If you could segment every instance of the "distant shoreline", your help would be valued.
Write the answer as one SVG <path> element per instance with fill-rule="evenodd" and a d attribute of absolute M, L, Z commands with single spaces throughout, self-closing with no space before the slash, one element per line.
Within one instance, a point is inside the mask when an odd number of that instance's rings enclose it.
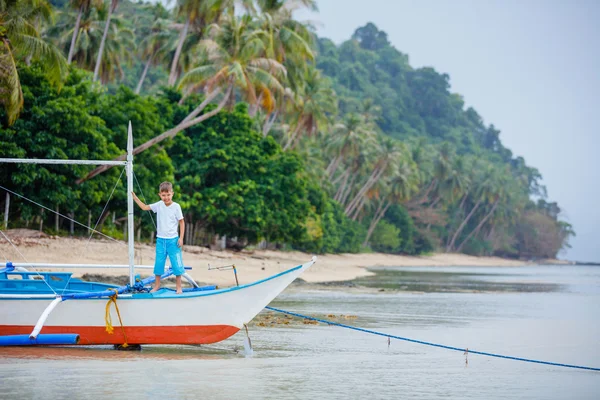
<path fill-rule="evenodd" d="M 560 260 L 540 260 L 533 262 L 505 259 L 496 257 L 478 257 L 461 254 L 443 253 L 425 256 L 410 256 L 375 253 L 363 253 L 359 254 L 335 254 L 317 255 L 317 263 L 300 277 L 307 283 L 319 283 L 349 281 L 374 274 L 367 268 L 374 267 L 472 266 L 483 267 L 513 267 L 544 264 L 554 264 L 573 265 L 572 262 Z M 296 251 L 284 251 L 260 250 L 236 252 L 230 251 L 214 251 L 198 246 L 184 246 L 183 256 L 185 265 L 193 267 L 188 273 L 197 281 L 224 286 L 230 286 L 235 282 L 232 271 L 208 270 L 208 265 L 219 266 L 235 264 L 240 284 L 250 283 L 270 276 L 310 260 L 313 255 Z M 6 241 L 0 241 L 0 251 L 9 261 L 22 262 L 24 257 L 29 262 L 100 264 L 128 264 L 127 247 L 124 242 L 115 242 L 107 240 L 91 240 L 63 237 L 41 238 L 12 235 L 7 231 L 23 257 Z M 136 264 L 152 265 L 154 260 L 154 246 L 147 244 L 136 244 Z M 129 274 L 126 269 L 70 269 L 76 278 L 86 274 L 97 274 L 111 276 L 120 276 Z M 138 273 L 144 276 L 152 275 L 152 269 L 139 269 Z"/>

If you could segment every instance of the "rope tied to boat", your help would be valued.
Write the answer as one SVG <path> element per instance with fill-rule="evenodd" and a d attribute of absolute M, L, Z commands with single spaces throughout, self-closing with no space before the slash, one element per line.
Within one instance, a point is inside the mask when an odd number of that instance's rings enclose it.
<path fill-rule="evenodd" d="M 266 306 L 265 309 L 305 319 L 319 322 L 331 325 L 375 335 L 386 337 L 388 340 L 388 347 L 391 338 L 419 344 L 441 348 L 450 350 L 461 351 L 465 357 L 465 365 L 468 365 L 468 354 L 476 354 L 486 356 L 526 362 L 535 363 L 553 366 L 570 368 L 596 371 L 600 371 L 600 368 L 578 365 L 567 364 L 517 357 L 480 351 L 472 350 L 468 348 L 463 348 L 450 346 L 393 335 L 377 331 L 357 327 L 336 322 L 329 320 L 313 317 L 277 308 Z"/>
<path fill-rule="evenodd" d="M 114 295 L 110 296 L 108 301 L 106 305 L 105 314 L 105 318 L 106 332 L 109 334 L 113 334 L 114 332 L 110 310 L 110 305 L 114 303 L 119 320 L 124 339 L 124 344 L 121 346 L 125 348 L 128 347 L 127 339 L 121 317 L 117 302 L 118 292 L 115 288 L 111 288 L 107 290 L 111 290 L 115 292 Z"/>

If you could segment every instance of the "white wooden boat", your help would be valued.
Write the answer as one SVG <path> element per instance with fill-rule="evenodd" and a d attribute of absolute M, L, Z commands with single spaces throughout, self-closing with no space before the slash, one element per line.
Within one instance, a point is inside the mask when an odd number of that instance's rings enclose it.
<path fill-rule="evenodd" d="M 82 345 L 133 344 L 207 344 L 221 341 L 233 335 L 249 322 L 296 278 L 316 261 L 316 257 L 306 263 L 250 284 L 220 289 L 213 287 L 199 287 L 189 276 L 185 277 L 195 286 L 178 295 L 173 290 L 164 288 L 155 293 L 143 292 L 143 284 L 135 281 L 135 270 L 141 266 L 134 266 L 133 225 L 133 201 L 131 195 L 133 187 L 133 175 L 132 131 L 129 125 L 127 161 L 51 160 L 30 160 L 0 159 L 0 162 L 17 162 L 67 164 L 115 164 L 126 165 L 128 189 L 129 266 L 131 283 L 126 287 L 86 282 L 71 278 L 71 273 L 47 272 L 34 272 L 35 268 L 120 267 L 115 266 L 18 263 L 0 263 L 0 336 L 17 335 L 29 335 L 33 345 L 39 334 L 78 334 L 78 343 Z M 116 291 L 120 292 L 115 298 L 118 311 L 110 297 Z M 150 284 L 153 278 L 143 283 Z"/>

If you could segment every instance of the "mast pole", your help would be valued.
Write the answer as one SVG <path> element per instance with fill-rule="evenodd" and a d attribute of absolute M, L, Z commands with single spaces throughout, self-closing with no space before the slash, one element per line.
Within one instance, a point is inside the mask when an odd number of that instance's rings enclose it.
<path fill-rule="evenodd" d="M 126 167 L 127 181 L 127 197 L 128 219 L 128 251 L 129 259 L 130 281 L 131 288 L 135 285 L 134 250 L 134 213 L 132 191 L 133 193 L 133 147 L 132 128 L 131 121 L 129 121 L 128 129 L 127 152 L 127 163 Z"/>

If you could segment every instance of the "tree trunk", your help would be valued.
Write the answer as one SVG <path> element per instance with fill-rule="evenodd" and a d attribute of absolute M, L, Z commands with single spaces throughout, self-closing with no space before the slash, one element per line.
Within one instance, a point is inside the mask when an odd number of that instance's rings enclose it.
<path fill-rule="evenodd" d="M 437 181 L 434 177 L 425 190 L 423 194 L 418 194 L 414 197 L 418 198 L 418 200 L 409 202 L 412 204 L 416 205 L 424 203 L 428 198 L 430 191 L 434 188 Z"/>
<path fill-rule="evenodd" d="M 58 234 L 60 222 L 59 219 L 60 218 L 59 213 L 59 207 L 60 206 L 56 205 L 55 223 L 55 228 L 56 234 Z"/>
<path fill-rule="evenodd" d="M 190 215 L 188 219 L 189 220 L 185 222 L 186 226 L 186 230 L 185 241 L 187 245 L 191 245 L 192 244 L 193 232 L 193 221 L 191 215 Z"/>
<path fill-rule="evenodd" d="M 333 199 L 336 201 L 340 202 L 340 200 L 342 197 L 344 193 L 349 176 L 350 175 L 348 171 L 345 171 L 340 177 L 336 179 L 336 182 L 332 182 L 332 184 L 334 184 L 341 179 L 343 179 L 343 180 L 340 184 Z"/>
<path fill-rule="evenodd" d="M 257 114 L 259 107 L 259 106 L 262 102 L 263 97 L 263 93 L 261 93 L 258 98 L 256 102 L 249 107 L 248 115 L 253 118 Z"/>
<path fill-rule="evenodd" d="M 350 182 L 347 186 L 344 194 L 341 199 L 340 204 L 345 205 L 346 202 L 352 190 L 352 188 L 356 179 L 356 178 L 358 175 L 355 171 L 352 175 L 352 178 Z"/>
<path fill-rule="evenodd" d="M 352 218 L 352 220 L 356 221 L 367 200 L 367 197 L 363 195 L 360 202 L 359 202 L 357 207 L 355 207 Z"/>
<path fill-rule="evenodd" d="M 188 18 L 184 27 L 181 33 L 178 43 L 174 57 L 172 62 L 171 69 L 168 81 L 168 86 L 174 86 L 177 79 L 177 69 L 178 61 L 180 57 L 183 45 L 191 22 L 189 18 Z"/>
<path fill-rule="evenodd" d="M 161 134 L 139 146 L 133 150 L 133 155 L 137 154 L 166 139 L 174 137 L 178 133 L 183 130 L 199 123 L 217 114 L 221 111 L 229 97 L 234 87 L 231 85 L 225 95 L 218 107 L 211 111 L 196 118 L 191 117 L 196 115 L 202 110 L 201 106 L 206 106 L 209 102 L 210 96 L 195 110 L 180 123 L 175 127 Z M 112 165 L 104 165 L 95 169 L 83 178 L 76 181 L 77 185 L 85 181 L 113 167 Z M 124 154 L 114 159 L 115 161 L 124 160 L 126 159 L 126 154 Z"/>
<path fill-rule="evenodd" d="M 4 229 L 6 230 L 8 226 L 9 211 L 10 205 L 10 195 L 7 191 L 6 193 L 5 203 L 4 222 Z"/>
<path fill-rule="evenodd" d="M 386 164 L 375 168 L 366 182 L 346 208 L 345 211 L 346 215 L 350 215 L 354 208 L 358 205 L 359 201 L 362 197 L 375 183 L 381 176 L 385 170 Z"/>
<path fill-rule="evenodd" d="M 74 211 L 71 211 L 69 215 L 70 219 L 69 230 L 70 236 L 73 236 L 74 234 Z"/>
<path fill-rule="evenodd" d="M 479 223 L 475 229 L 464 239 L 457 249 L 457 253 L 461 251 L 463 247 L 472 236 L 477 234 L 479 231 L 491 216 L 495 210 L 498 204 L 499 200 L 498 198 L 494 203 L 492 209 L 486 215 Z"/>
<path fill-rule="evenodd" d="M 464 204 L 468 196 L 468 192 L 463 196 L 463 200 L 462 198 L 459 208 L 461 210 L 463 210 Z"/>
<path fill-rule="evenodd" d="M 283 149 L 283 151 L 287 150 L 292 144 L 301 127 L 300 121 L 291 136 L 289 137 L 287 142 Z"/>
<path fill-rule="evenodd" d="M 101 228 L 108 217 L 110 215 L 110 211 L 105 209 L 99 220 L 96 226 Z M 99 230 L 101 230 L 100 228 Z"/>
<path fill-rule="evenodd" d="M 452 250 L 455 244 L 455 242 L 458 236 L 464 228 L 466 224 L 470 219 L 481 203 L 481 200 L 478 200 L 478 201 L 471 211 L 463 221 L 453 236 L 451 241 L 447 247 L 446 250 L 448 252 Z"/>
<path fill-rule="evenodd" d="M 364 243 L 363 241 L 363 245 L 365 248 L 368 244 L 369 240 L 375 229 L 381 219 L 385 214 L 392 203 L 388 201 L 384 208 L 382 207 L 385 202 L 385 200 L 380 203 L 380 204 L 370 225 Z"/>
<path fill-rule="evenodd" d="M 83 13 L 83 4 L 79 9 L 72 37 L 69 51 L 68 55 L 67 64 L 71 63 L 74 55 L 76 42 L 80 27 L 81 17 Z"/>
<path fill-rule="evenodd" d="M 440 196 L 442 195 L 438 195 L 434 201 L 432 202 L 428 208 L 431 209 L 440 201 L 442 197 Z"/>
<path fill-rule="evenodd" d="M 277 109 L 270 117 L 266 119 L 265 123 L 263 126 L 263 137 L 266 137 L 271 129 L 271 128 L 277 117 L 279 112 Z"/>
<path fill-rule="evenodd" d="M 97 58 L 94 72 L 93 81 L 97 81 L 99 75 L 101 63 L 102 58 L 106 40 L 108 33 L 112 16 L 114 9 L 112 2 L 110 3 L 109 9 L 104 31 L 99 50 Z"/>
<path fill-rule="evenodd" d="M 154 54 L 148 58 L 148 59 L 140 79 L 137 86 L 135 90 L 135 94 L 139 94 L 141 90 L 144 81 L 150 66 L 151 65 Z"/>
<path fill-rule="evenodd" d="M 326 170 L 326 172 L 329 176 L 330 180 L 333 178 L 340 162 L 341 162 L 342 158 L 341 154 L 334 158 L 328 166 Z"/>
<path fill-rule="evenodd" d="M 44 213 L 44 209 L 41 209 L 40 219 L 39 230 L 41 233 L 43 228 Z"/>

